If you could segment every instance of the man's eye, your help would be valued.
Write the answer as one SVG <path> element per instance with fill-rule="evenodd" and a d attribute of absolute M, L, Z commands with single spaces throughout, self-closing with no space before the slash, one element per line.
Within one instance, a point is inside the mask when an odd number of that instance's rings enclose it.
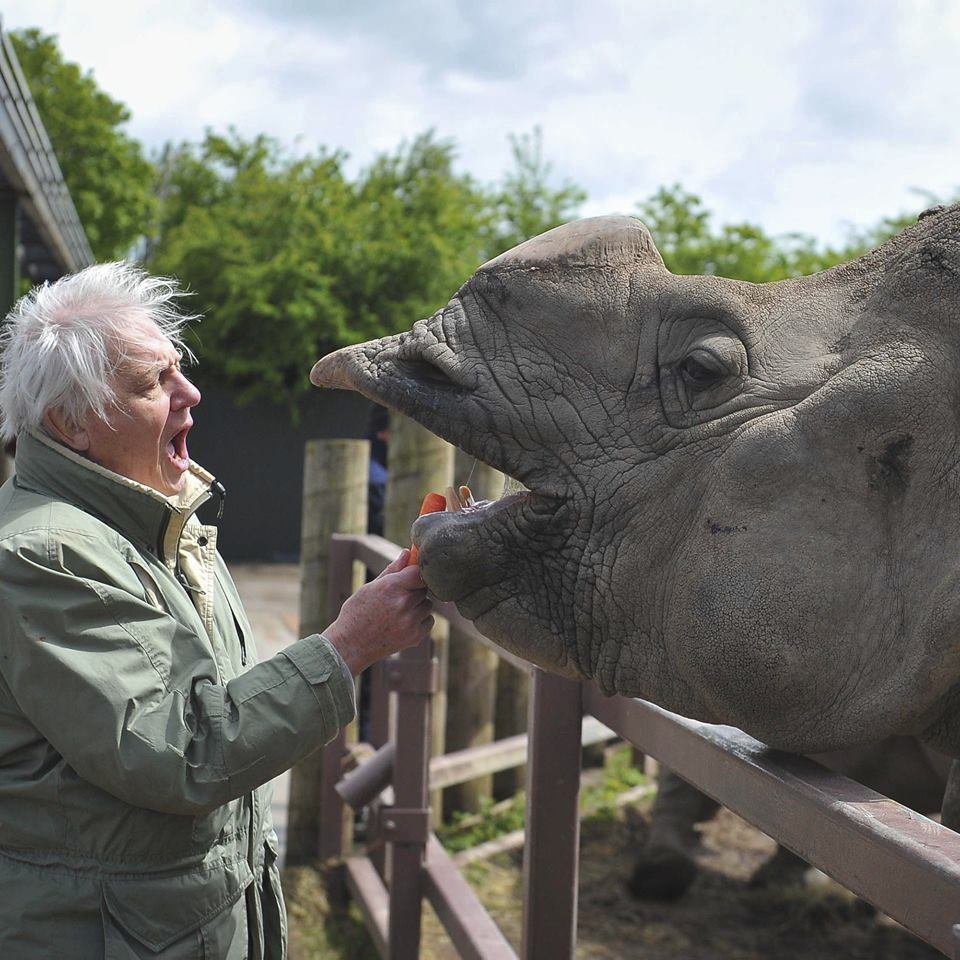
<path fill-rule="evenodd" d="M 710 385 L 720 379 L 723 375 L 723 371 L 702 361 L 695 356 L 691 355 L 684 359 L 678 366 L 679 373 L 686 382 L 692 385 L 701 387 Z"/>

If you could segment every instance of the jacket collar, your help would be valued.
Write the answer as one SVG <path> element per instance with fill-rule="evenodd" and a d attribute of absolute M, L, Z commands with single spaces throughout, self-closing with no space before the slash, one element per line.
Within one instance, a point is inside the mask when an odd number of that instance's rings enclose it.
<path fill-rule="evenodd" d="M 108 470 L 58 443 L 41 431 L 24 431 L 18 435 L 15 467 L 17 484 L 35 491 L 54 495 L 101 519 L 127 538 L 145 545 L 170 567 L 175 566 L 180 536 L 190 517 L 216 492 L 222 494 L 222 488 L 210 473 L 191 461 L 183 491 L 169 498 L 151 488 Z"/>

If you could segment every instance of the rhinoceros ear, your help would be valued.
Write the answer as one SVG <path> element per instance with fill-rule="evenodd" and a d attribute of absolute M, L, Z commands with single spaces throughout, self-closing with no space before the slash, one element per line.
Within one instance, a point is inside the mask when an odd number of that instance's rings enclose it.
<path fill-rule="evenodd" d="M 626 216 L 605 216 L 578 220 L 558 227 L 522 243 L 483 265 L 479 271 L 488 272 L 519 268 L 543 268 L 643 266 L 662 270 L 666 269 L 649 231 L 639 219 Z"/>
<path fill-rule="evenodd" d="M 875 268 L 879 269 L 878 291 L 882 301 L 900 303 L 920 301 L 939 310 L 945 310 L 954 316 L 960 306 L 960 203 L 949 206 L 934 207 L 920 215 L 918 222 L 895 237 L 870 256 Z"/>

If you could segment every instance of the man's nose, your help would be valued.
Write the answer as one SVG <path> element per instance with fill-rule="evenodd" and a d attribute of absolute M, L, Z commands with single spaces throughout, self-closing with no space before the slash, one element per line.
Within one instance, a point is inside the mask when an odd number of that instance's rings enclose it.
<path fill-rule="evenodd" d="M 175 395 L 179 408 L 191 408 L 197 405 L 201 399 L 201 394 L 197 387 L 183 374 L 178 374 L 179 381 Z"/>

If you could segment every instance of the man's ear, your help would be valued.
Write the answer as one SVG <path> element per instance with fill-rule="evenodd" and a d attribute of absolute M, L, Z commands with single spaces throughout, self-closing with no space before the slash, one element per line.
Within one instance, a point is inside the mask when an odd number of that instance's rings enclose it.
<path fill-rule="evenodd" d="M 89 435 L 85 428 L 75 426 L 71 419 L 66 416 L 61 408 L 51 408 L 46 411 L 43 420 L 44 425 L 53 438 L 78 453 L 83 453 L 89 449 L 90 441 Z"/>

